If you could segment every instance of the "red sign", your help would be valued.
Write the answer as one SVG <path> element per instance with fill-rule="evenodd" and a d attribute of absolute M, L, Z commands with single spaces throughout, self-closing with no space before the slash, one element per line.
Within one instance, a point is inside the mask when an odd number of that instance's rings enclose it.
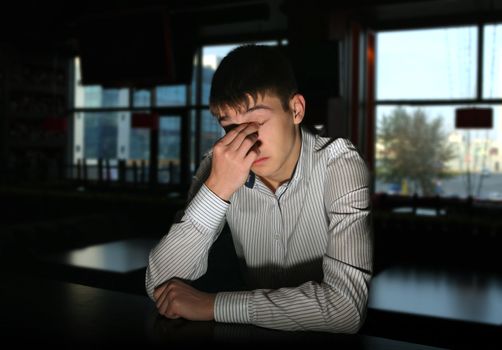
<path fill-rule="evenodd" d="M 158 129 L 159 121 L 158 114 L 154 113 L 134 113 L 132 114 L 131 123 L 131 127 L 134 128 L 145 128 L 157 130 Z"/>
<path fill-rule="evenodd" d="M 455 111 L 456 112 L 455 127 L 458 128 L 484 128 L 491 129 L 493 126 L 493 108 L 460 108 Z"/>

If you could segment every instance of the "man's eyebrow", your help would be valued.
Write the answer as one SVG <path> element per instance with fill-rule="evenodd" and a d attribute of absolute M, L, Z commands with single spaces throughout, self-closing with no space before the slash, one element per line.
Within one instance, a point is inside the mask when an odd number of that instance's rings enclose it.
<path fill-rule="evenodd" d="M 257 104 L 247 109 L 244 113 L 248 113 L 261 109 L 272 110 L 272 108 L 266 105 L 262 104 Z M 215 116 L 220 124 L 221 123 L 228 120 L 230 118 L 226 115 Z"/>
<path fill-rule="evenodd" d="M 260 109 L 272 110 L 272 108 L 266 105 L 261 104 L 257 104 L 247 109 L 245 113 L 249 113 L 254 111 Z"/>

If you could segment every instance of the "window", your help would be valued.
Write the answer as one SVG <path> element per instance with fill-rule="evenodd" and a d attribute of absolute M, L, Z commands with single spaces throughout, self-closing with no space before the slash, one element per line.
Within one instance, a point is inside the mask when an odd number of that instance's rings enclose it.
<path fill-rule="evenodd" d="M 118 88 L 109 89 L 98 86 L 81 86 L 80 81 L 80 63 L 78 57 L 75 61 L 75 94 L 73 164 L 85 164 L 87 179 L 92 180 L 104 179 L 107 175 L 112 180 L 120 180 L 120 163 L 125 165 L 125 176 L 123 180 L 127 182 L 147 182 L 152 179 L 152 173 L 156 183 L 168 185 L 188 185 L 191 179 L 189 175 L 194 173 L 201 159 L 223 134 L 223 130 L 208 109 L 211 80 L 218 64 L 225 55 L 240 44 L 205 46 L 201 48 L 194 60 L 194 72 L 191 86 L 158 86 L 150 89 Z M 259 44 L 277 45 L 279 41 L 268 41 Z M 152 130 L 150 122 L 158 117 L 158 122 Z M 182 149 L 189 149 L 189 157 L 183 154 Z M 109 170 L 99 167 L 103 163 L 108 165 Z M 73 175 L 81 173 L 76 165 Z M 184 140 L 183 135 L 189 135 L 190 140 Z M 189 123 L 183 123 L 184 118 L 188 119 Z M 184 128 L 189 128 L 188 132 L 184 132 Z M 99 168 L 103 173 L 99 175 Z"/>
<path fill-rule="evenodd" d="M 500 64 L 502 57 L 502 24 L 492 25 L 381 32 L 377 34 L 376 69 L 376 124 L 375 169 L 376 173 L 375 192 L 406 195 L 454 197 L 464 198 L 469 196 L 485 200 L 502 200 L 502 90 Z M 456 108 L 491 108 L 493 112 L 493 127 L 485 129 L 458 128 L 455 124 Z M 478 78 L 478 50 L 482 51 L 482 76 Z M 483 30 L 483 41 L 479 43 L 480 30 Z"/>

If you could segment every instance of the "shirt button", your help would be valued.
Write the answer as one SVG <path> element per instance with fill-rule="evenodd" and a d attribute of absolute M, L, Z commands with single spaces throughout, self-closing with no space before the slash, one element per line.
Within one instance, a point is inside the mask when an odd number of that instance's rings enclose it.
<path fill-rule="evenodd" d="M 275 234 L 274 237 L 275 240 L 279 240 L 280 236 L 279 234 Z"/>

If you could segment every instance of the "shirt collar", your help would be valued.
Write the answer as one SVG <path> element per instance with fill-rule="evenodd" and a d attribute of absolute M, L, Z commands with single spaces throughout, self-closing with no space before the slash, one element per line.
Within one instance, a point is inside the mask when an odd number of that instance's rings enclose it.
<path fill-rule="evenodd" d="M 302 139 L 302 144 L 301 149 L 300 156 L 297 163 L 291 182 L 294 182 L 298 180 L 303 178 L 307 179 L 310 175 L 311 166 L 313 153 L 312 150 L 314 148 L 316 140 L 315 135 L 303 128 L 300 128 L 301 135 Z"/>

